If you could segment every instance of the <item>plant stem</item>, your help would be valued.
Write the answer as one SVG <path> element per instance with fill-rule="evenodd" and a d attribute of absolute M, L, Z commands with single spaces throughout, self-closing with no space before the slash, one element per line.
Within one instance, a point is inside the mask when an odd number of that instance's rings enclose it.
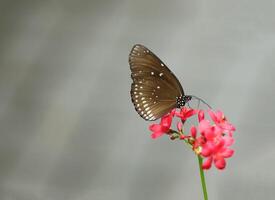
<path fill-rule="evenodd" d="M 201 156 L 199 155 L 198 154 L 199 167 L 200 171 L 200 175 L 202 187 L 203 190 L 204 200 L 208 200 L 207 190 L 206 185 L 204 174 L 204 172 L 202 168 L 202 162 L 203 160 Z"/>

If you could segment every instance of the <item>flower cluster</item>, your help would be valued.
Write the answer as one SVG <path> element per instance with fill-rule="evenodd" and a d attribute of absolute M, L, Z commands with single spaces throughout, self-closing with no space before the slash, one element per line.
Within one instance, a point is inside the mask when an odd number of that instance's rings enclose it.
<path fill-rule="evenodd" d="M 165 134 L 169 135 L 172 140 L 177 139 L 183 140 L 191 146 L 193 151 L 197 154 L 201 156 L 204 160 L 202 167 L 204 169 L 210 169 L 213 162 L 217 169 L 224 169 L 226 165 L 225 159 L 230 157 L 234 154 L 234 150 L 230 149 L 230 146 L 234 143 L 233 134 L 235 128 L 227 119 L 221 111 L 214 111 L 209 109 L 207 112 L 210 117 L 211 121 L 205 118 L 205 110 L 195 110 L 187 107 L 183 107 L 178 111 L 175 109 L 168 114 L 162 117 L 159 124 L 152 124 L 149 128 L 152 132 L 151 137 L 154 139 L 159 137 Z M 188 134 L 184 133 L 183 126 L 187 119 L 197 114 L 198 120 L 198 125 L 196 126 L 192 125 Z M 171 130 L 172 121 L 174 117 L 181 119 L 181 121 L 177 123 L 177 131 L 172 129 Z"/>

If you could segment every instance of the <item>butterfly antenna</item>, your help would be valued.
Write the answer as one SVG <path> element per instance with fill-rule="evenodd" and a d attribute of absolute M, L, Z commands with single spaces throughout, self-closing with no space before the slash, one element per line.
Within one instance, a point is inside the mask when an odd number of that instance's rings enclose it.
<path fill-rule="evenodd" d="M 202 101 L 198 101 L 198 109 L 200 106 L 200 102 Z"/>
<path fill-rule="evenodd" d="M 200 102 L 201 102 L 205 104 L 208 108 L 212 109 L 212 108 L 207 102 L 202 99 L 198 97 L 193 95 L 188 95 L 191 97 L 198 100 L 200 104 Z"/>

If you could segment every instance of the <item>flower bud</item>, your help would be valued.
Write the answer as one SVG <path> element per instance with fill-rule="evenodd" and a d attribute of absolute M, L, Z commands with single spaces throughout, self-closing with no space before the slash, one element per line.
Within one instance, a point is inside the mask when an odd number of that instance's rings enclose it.
<path fill-rule="evenodd" d="M 178 122 L 177 124 L 177 128 L 179 132 L 182 132 L 182 126 L 183 126 L 182 122 Z"/>

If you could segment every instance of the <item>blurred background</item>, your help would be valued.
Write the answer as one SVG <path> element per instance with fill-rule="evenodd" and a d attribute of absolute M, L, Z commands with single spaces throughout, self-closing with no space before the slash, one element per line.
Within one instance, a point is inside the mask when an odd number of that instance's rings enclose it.
<path fill-rule="evenodd" d="M 227 1 L 215 0 L 206 1 L 192 0 L 159 1 L 155 0 L 74 1 L 70 0 L 20 1 L 2 0 L 0 6 L 0 185 L 0 200 L 49 200 L 53 199 L 80 200 L 156 200 L 203 199 L 196 156 L 181 142 L 172 142 L 166 136 L 156 140 L 151 140 L 148 125 L 135 111 L 130 99 L 129 93 L 131 81 L 128 60 L 129 51 L 135 43 L 144 44 L 159 56 L 179 78 L 187 94 L 194 94 L 207 100 L 213 107 L 222 109 L 237 129 L 235 136 L 235 156 L 228 160 L 226 171 L 219 171 L 214 168 L 206 172 L 210 200 L 249 199 L 275 199 L 275 178 L 274 169 L 275 159 L 274 108 L 275 72 L 275 17 L 274 10 L 275 2 L 271 0 L 258 1 L 254 0 Z"/>

